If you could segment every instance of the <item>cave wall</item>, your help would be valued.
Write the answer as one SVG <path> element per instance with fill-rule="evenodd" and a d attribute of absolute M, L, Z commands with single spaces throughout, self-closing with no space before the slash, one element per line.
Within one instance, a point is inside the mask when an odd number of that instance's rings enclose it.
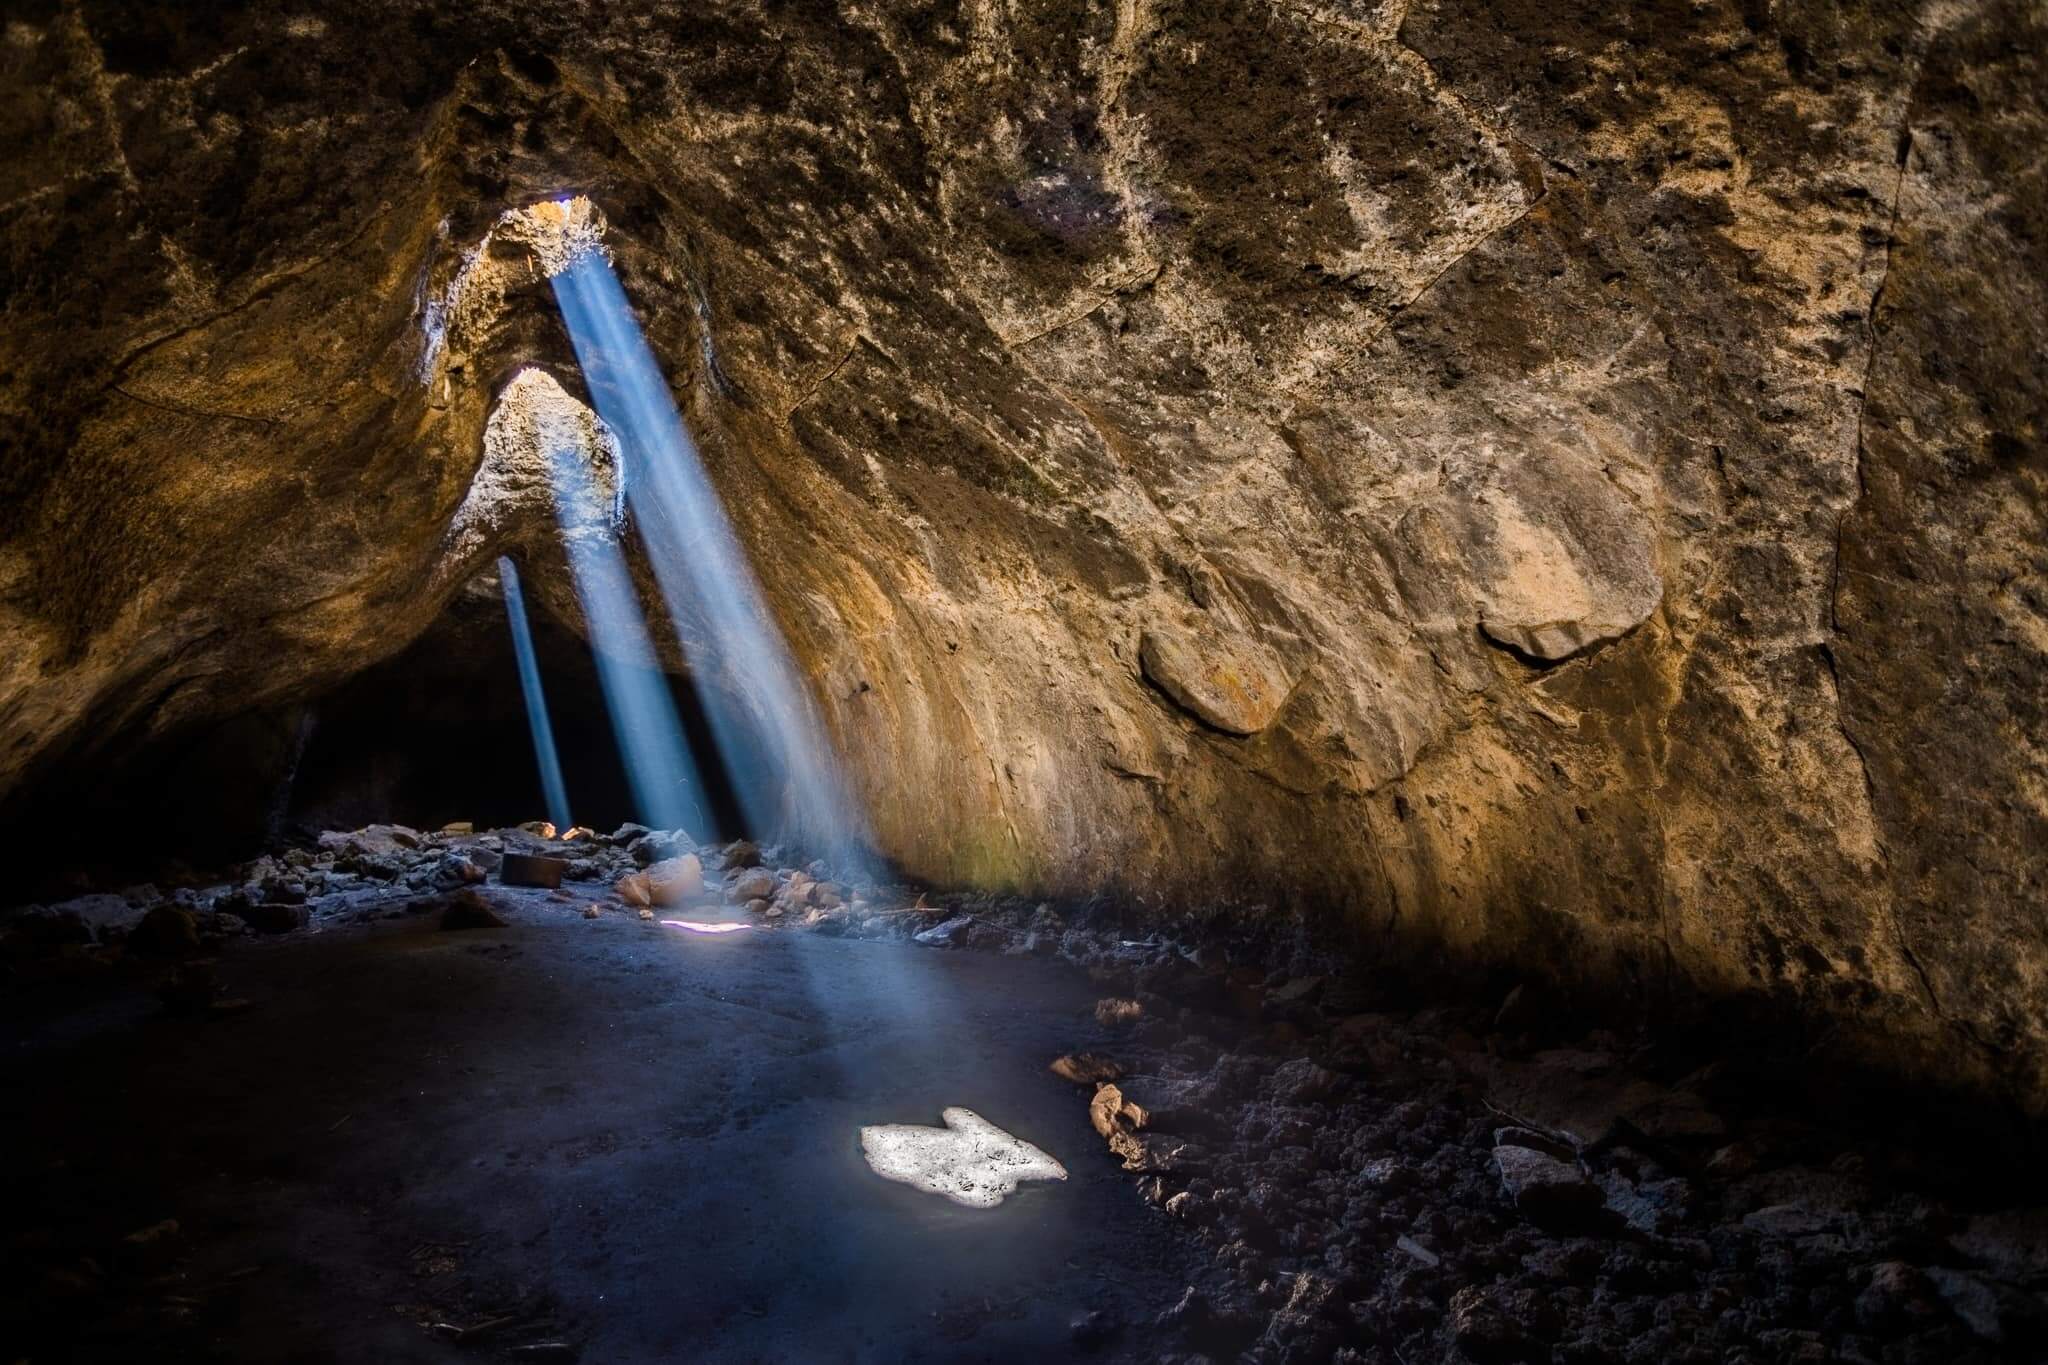
<path fill-rule="evenodd" d="M 1324 4 L 884 5 L 158 5 L 19 5 L 0 46 L 6 316 L 0 363 L 0 781 L 16 797 L 232 713 L 297 703 L 404 649 L 496 552 L 560 559 L 541 499 L 467 504 L 497 391 L 526 363 L 580 384 L 540 273 L 492 228 L 506 209 L 573 189 L 601 206 L 614 258 L 891 856 L 929 879 L 1173 903 L 1235 901 L 1327 911 L 1384 954 L 1509 964 L 1657 999 L 1753 994 L 1838 1023 L 1905 1062 L 2048 1101 L 2048 754 L 2040 730 L 2044 653 L 2044 15 L 2027 3 Z M 576 623 L 562 574 L 527 575 L 541 610 Z"/>

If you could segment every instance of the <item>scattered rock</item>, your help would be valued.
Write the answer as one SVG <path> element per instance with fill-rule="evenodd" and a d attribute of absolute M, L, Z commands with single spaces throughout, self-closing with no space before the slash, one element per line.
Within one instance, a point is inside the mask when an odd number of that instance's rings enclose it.
<path fill-rule="evenodd" d="M 164 904 L 151 908 L 128 936 L 125 946 L 129 952 L 146 957 L 173 957 L 198 951 L 201 945 L 196 917 L 188 910 L 174 905 Z"/>
<path fill-rule="evenodd" d="M 507 923 L 480 894 L 472 889 L 459 892 L 449 898 L 445 904 L 440 921 L 440 930 L 449 931 L 506 927 Z"/>
<path fill-rule="evenodd" d="M 1829 1215 L 1800 1203 L 1785 1203 L 1757 1209 L 1741 1219 L 1744 1227 L 1765 1237 L 1784 1238 L 1800 1238 L 1829 1230 L 1833 1221 Z"/>
<path fill-rule="evenodd" d="M 1102 1348 L 1114 1337 L 1119 1329 L 1119 1324 L 1115 1318 L 1104 1310 L 1096 1310 L 1074 1317 L 1070 1323 L 1071 1336 L 1076 1347 L 1084 1351 L 1094 1351 Z"/>
<path fill-rule="evenodd" d="M 1188 1286 L 1179 1300 L 1158 1316 L 1157 1323 L 1160 1327 L 1181 1332 L 1196 1332 L 1206 1327 L 1211 1317 L 1211 1307 L 1207 1296 L 1193 1286 Z M 1174 1201 L 1168 1200 L 1169 1210 Z"/>
<path fill-rule="evenodd" d="M 1614 1138 L 1621 1123 L 1659 1140 L 1708 1140 L 1726 1135 L 1726 1125 L 1697 1094 L 1664 1086 L 1627 1074 L 1611 1054 L 1599 1050 L 1558 1048 L 1537 1053 L 1525 1063 L 1496 1058 L 1485 1062 L 1490 1100 L 1501 1110 L 1570 1137 L 1581 1148 L 1591 1148 Z"/>
<path fill-rule="evenodd" d="M 1932 1284 L 1924 1274 L 1908 1263 L 1894 1260 L 1881 1263 L 1872 1268 L 1869 1282 L 1856 1298 L 1854 1310 L 1858 1321 L 1867 1329 L 1876 1332 L 1896 1331 L 1907 1322 L 1932 1316 L 1940 1307 Z"/>
<path fill-rule="evenodd" d="M 628 850 L 636 865 L 645 868 L 680 856 L 689 851 L 684 842 L 672 833 L 653 831 L 633 841 Z"/>
<path fill-rule="evenodd" d="M 442 826 L 439 832 L 444 835 L 455 836 L 471 835 L 475 832 L 473 821 L 453 821 Z"/>
<path fill-rule="evenodd" d="M 1050 1068 L 1054 1074 L 1076 1085 L 1091 1086 L 1120 1079 L 1122 1068 L 1113 1061 L 1097 1054 L 1084 1052 L 1063 1055 L 1052 1062 Z"/>
<path fill-rule="evenodd" d="M 1465 1286 L 1452 1297 L 1450 1305 L 1451 1330 L 1454 1341 L 1467 1358 L 1479 1365 L 1500 1365 L 1538 1358 L 1536 1344 L 1514 1310 L 1522 1305 L 1506 1302 L 1507 1295 L 1495 1287 Z"/>
<path fill-rule="evenodd" d="M 964 914 L 955 916 L 931 928 L 921 931 L 913 936 L 915 942 L 931 946 L 944 946 L 948 947 L 965 946 L 964 941 L 973 924 L 972 917 Z"/>
<path fill-rule="evenodd" d="M 544 820 L 537 820 L 520 823 L 517 827 L 520 831 L 544 840 L 552 840 L 556 838 L 556 828 L 551 822 Z"/>
<path fill-rule="evenodd" d="M 1327 984 L 1327 978 L 1319 974 L 1291 978 L 1269 991 L 1267 995 L 1267 1005 L 1283 1011 L 1312 1004 L 1322 995 Z"/>
<path fill-rule="evenodd" d="M 564 859 L 538 855 L 507 853 L 503 857 L 499 872 L 500 881 L 503 885 L 559 889 L 568 865 Z"/>
<path fill-rule="evenodd" d="M 1099 1023 L 1108 1026 L 1133 1023 L 1143 1016 L 1143 1006 L 1136 1000 L 1113 997 L 1106 997 L 1097 1001 L 1094 1010 L 1094 1016 Z"/>
<path fill-rule="evenodd" d="M 1759 1163 L 1758 1153 L 1750 1143 L 1736 1142 L 1721 1147 L 1712 1153 L 1706 1165 L 1707 1173 L 1723 1179 L 1735 1179 L 1755 1171 Z"/>
<path fill-rule="evenodd" d="M 1328 1100 L 1340 1093 L 1347 1083 L 1345 1077 L 1318 1065 L 1307 1058 L 1295 1058 L 1281 1065 L 1273 1075 L 1276 1094 L 1292 1103 L 1305 1104 Z"/>
<path fill-rule="evenodd" d="M 762 852 L 759 845 L 750 840 L 740 839 L 727 845 L 722 854 L 722 865 L 728 869 L 747 869 L 760 868 L 762 861 Z"/>
<path fill-rule="evenodd" d="M 239 905 L 233 912 L 254 932 L 272 934 L 292 932 L 306 927 L 310 920 L 310 913 L 306 905 L 269 902 Z"/>
<path fill-rule="evenodd" d="M 644 877 L 652 904 L 662 906 L 675 905 L 702 895 L 704 888 L 701 861 L 693 852 L 652 864 L 640 875 Z"/>
<path fill-rule="evenodd" d="M 1329 1318 L 1335 1305 L 1335 1287 L 1327 1276 L 1303 1270 L 1292 1277 L 1285 1302 L 1273 1316 L 1264 1335 L 1263 1344 L 1274 1353 L 1285 1353 L 1291 1359 L 1327 1359 L 1334 1350 L 1339 1339 L 1338 1328 Z"/>
<path fill-rule="evenodd" d="M 110 942 L 124 935 L 138 923 L 146 912 L 146 907 L 135 905 L 122 896 L 106 893 L 97 893 L 73 898 L 49 907 L 48 913 L 77 921 L 88 927 L 93 938 L 101 942 Z"/>
<path fill-rule="evenodd" d="M 1978 1338 L 2010 1348 L 2026 1347 L 2031 1358 L 2042 1359 L 2041 1350 L 2048 1345 L 2048 1299 L 2038 1292 L 2029 1292 L 1949 1267 L 1929 1266 L 1922 1272 L 1957 1319 Z"/>
<path fill-rule="evenodd" d="M 1115 1084 L 1104 1082 L 1097 1089 L 1090 1106 L 1091 1122 L 1101 1136 L 1112 1139 L 1122 1132 L 1146 1127 L 1150 1117 L 1143 1108 L 1127 1100 Z"/>
<path fill-rule="evenodd" d="M 352 832 L 326 832 L 319 835 L 318 846 L 322 852 L 334 855 L 339 859 L 372 860 L 387 860 L 397 855 L 417 851 L 423 846 L 424 838 L 419 832 L 404 826 L 387 824 L 373 824 Z"/>
<path fill-rule="evenodd" d="M 10 937 L 22 943 L 38 947 L 90 943 L 93 937 L 92 929 L 82 917 L 70 909 L 29 905 L 7 920 L 6 929 Z"/>
<path fill-rule="evenodd" d="M 582 911 L 582 917 L 588 919 L 595 919 L 600 918 L 602 912 L 597 905 L 588 905 Z"/>
<path fill-rule="evenodd" d="M 1685 1220 L 1691 1193 L 1690 1185 L 1681 1178 L 1634 1178 L 1620 1171 L 1610 1170 L 1600 1174 L 1596 1180 L 1604 1195 L 1606 1208 L 1637 1230 L 1648 1235 L 1662 1235 L 1672 1233 Z"/>
<path fill-rule="evenodd" d="M 1570 1227 L 1582 1225 L 1603 1207 L 1602 1191 L 1575 1165 L 1529 1147 L 1505 1145 L 1494 1148 L 1493 1160 L 1506 1193 L 1522 1213 L 1541 1226 Z"/>
<path fill-rule="evenodd" d="M 487 879 L 488 873 L 480 863 L 460 853 L 450 852 L 443 855 L 434 870 L 433 880 L 438 885 L 445 888 L 479 884 Z"/>
<path fill-rule="evenodd" d="M 1404 1234 L 1396 1238 L 1396 1248 L 1429 1268 L 1437 1268 L 1443 1263 L 1437 1254 L 1424 1247 L 1408 1235 Z"/>
<path fill-rule="evenodd" d="M 728 889 L 728 899 L 735 903 L 772 899 L 781 887 L 773 871 L 755 867 L 739 873 Z"/>
<path fill-rule="evenodd" d="M 1963 1254 L 1991 1269 L 1999 1277 L 2018 1282 L 2048 1279 L 2048 1209 L 2037 1208 L 1974 1216 L 1962 1231 L 1949 1238 L 1950 1244 Z"/>
<path fill-rule="evenodd" d="M 1564 1162 L 1571 1163 L 1577 1161 L 1577 1151 L 1571 1144 L 1536 1131 L 1518 1126 L 1507 1126 L 1494 1129 L 1493 1140 L 1495 1147 L 1508 1146 L 1523 1147 L 1548 1154 Z"/>

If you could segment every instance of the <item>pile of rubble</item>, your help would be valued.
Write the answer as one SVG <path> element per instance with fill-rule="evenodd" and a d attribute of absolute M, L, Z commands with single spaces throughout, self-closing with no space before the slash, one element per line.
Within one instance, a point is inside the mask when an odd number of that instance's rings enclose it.
<path fill-rule="evenodd" d="M 1095 1128 L 1147 1200 L 1211 1248 L 1214 1273 L 1152 1323 L 1075 1322 L 1076 1342 L 1148 1340 L 1161 1361 L 1416 1362 L 1942 1362 L 2048 1359 L 2048 1209 L 2026 1166 L 1981 1149 L 1956 1151 L 1902 1125 L 1802 1108 L 1756 1085 L 1739 1058 L 1679 1065 L 1649 1040 L 1578 1027 L 1525 987 L 1494 1007 L 1398 1007 L 1350 981 L 1344 968 L 1270 935 L 1229 952 L 1211 934 L 1127 939 L 1098 926 L 1066 927 L 1049 906 L 986 898 L 916 939 L 1073 957 L 1111 991 L 1095 1007 L 1090 1048 L 1051 1063 L 1087 1103 Z"/>

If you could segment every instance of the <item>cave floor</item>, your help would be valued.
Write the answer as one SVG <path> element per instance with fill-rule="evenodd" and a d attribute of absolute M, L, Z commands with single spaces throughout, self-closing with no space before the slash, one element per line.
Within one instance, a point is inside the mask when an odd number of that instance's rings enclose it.
<path fill-rule="evenodd" d="M 117 1261 L 30 1288 L 36 1329 L 7 1359 L 217 1359 L 263 1361 L 1049 1359 L 1074 1352 L 1076 1318 L 1149 1316 L 1181 1295 L 1189 1246 L 1105 1155 L 1085 1110 L 1046 1062 L 1097 1034 L 1088 979 L 1067 965 L 799 934 L 694 935 L 615 914 L 594 920 L 545 893 L 504 891 L 493 899 L 507 926 L 448 933 L 426 914 L 231 947 L 218 967 L 227 994 L 250 1005 L 218 1018 L 176 1019 L 135 988 L 17 1022 L 3 1069 L 7 1105 L 0 1136 L 21 1184 L 17 1242 L 114 1246 Z M 965 1105 L 1065 1162 L 1066 1182 L 1026 1184 L 996 1209 L 965 1208 L 874 1175 L 856 1150 L 863 1123 L 933 1123 L 949 1105 Z M 122 1240 L 170 1218 L 176 1235 Z"/>
<path fill-rule="evenodd" d="M 1527 987 L 1483 1005 L 1366 983 L 1356 962 L 1324 958 L 1265 919 L 1121 927 L 1112 906 L 1075 911 L 987 894 L 855 894 L 703 845 L 704 883 L 662 916 L 746 923 L 745 931 L 703 936 L 642 918 L 625 900 L 675 841 L 643 831 L 561 845 L 521 831 L 426 836 L 379 826 L 285 859 L 310 901 L 272 900 L 296 883 L 267 858 L 240 883 L 167 897 L 150 886 L 17 912 L 0 932 L 0 1133 L 12 1194 L 0 1264 L 0 1361 L 1174 1361 L 1181 1365 L 1417 1365 L 1418 1361 L 1643 1365 L 1833 1361 L 1909 1365 L 2048 1359 L 2048 1189 L 2026 1135 L 2006 1119 L 1818 1060 L 1818 1041 L 1613 1032 Z M 865 1124 L 936 1126 L 948 1108 L 967 1108 L 1064 1163 L 1065 1181 L 1026 1183 L 995 1209 L 963 1208 L 870 1171 L 858 1148 Z M 496 846 L 571 854 L 569 890 L 487 885 L 468 855 Z"/>

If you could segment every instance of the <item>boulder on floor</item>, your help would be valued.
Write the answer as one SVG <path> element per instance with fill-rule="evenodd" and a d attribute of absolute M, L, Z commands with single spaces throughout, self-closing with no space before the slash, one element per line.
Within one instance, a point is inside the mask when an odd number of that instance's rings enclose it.
<path fill-rule="evenodd" d="M 552 889 L 559 888 L 569 865 L 564 859 L 521 853 L 506 853 L 499 869 L 500 880 L 504 885 Z"/>
<path fill-rule="evenodd" d="M 1501 1145 L 1495 1148 L 1492 1157 L 1504 1190 L 1520 1212 L 1545 1227 L 1576 1227 L 1588 1223 L 1603 1210 L 1603 1193 L 1574 1162 L 1565 1161 L 1545 1151 L 1518 1145 Z"/>
<path fill-rule="evenodd" d="M 444 902 L 439 926 L 442 930 L 451 931 L 505 927 L 507 923 L 484 897 L 473 889 L 466 889 L 451 896 Z"/>

